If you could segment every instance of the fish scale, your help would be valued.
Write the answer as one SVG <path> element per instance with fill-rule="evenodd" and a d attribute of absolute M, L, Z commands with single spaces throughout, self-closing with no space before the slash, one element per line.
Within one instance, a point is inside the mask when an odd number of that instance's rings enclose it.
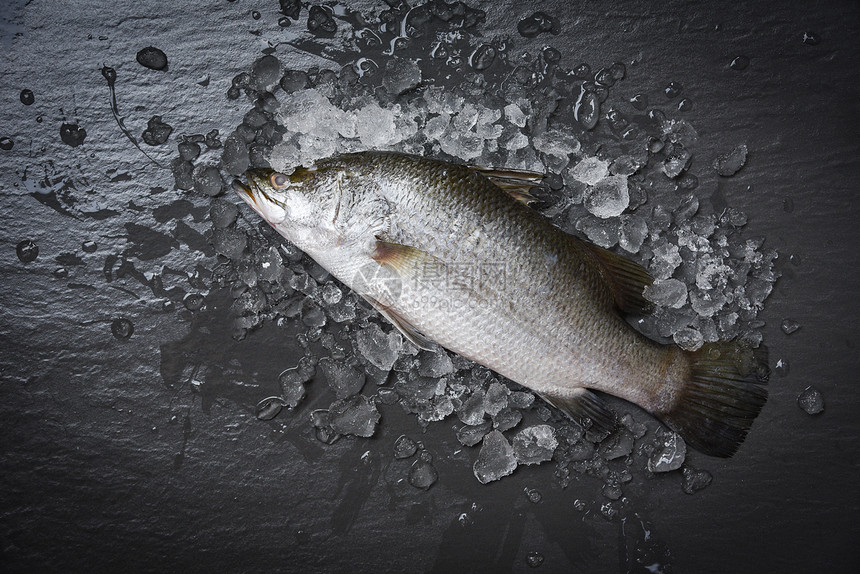
<path fill-rule="evenodd" d="M 523 203 L 525 189 L 534 183 L 534 174 L 486 170 L 395 152 L 365 152 L 326 159 L 288 175 L 262 170 L 247 173 L 249 185 L 235 182 L 236 191 L 271 225 L 349 287 L 355 289 L 417 345 L 434 342 L 475 361 L 532 390 L 579 421 L 610 430 L 614 417 L 593 389 L 632 401 L 660 418 L 696 448 L 717 456 L 729 456 L 736 450 L 766 400 L 764 354 L 733 343 L 714 343 L 693 354 L 643 337 L 623 319 L 623 312 L 642 311 L 646 304 L 641 292 L 651 279 L 639 265 L 565 233 Z M 493 178 L 504 177 L 507 183 L 497 185 Z M 396 281 L 397 293 L 389 290 Z"/>

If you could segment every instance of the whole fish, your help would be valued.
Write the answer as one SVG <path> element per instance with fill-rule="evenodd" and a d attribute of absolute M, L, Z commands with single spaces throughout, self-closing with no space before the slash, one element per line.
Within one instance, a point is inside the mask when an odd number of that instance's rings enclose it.
<path fill-rule="evenodd" d="M 233 187 L 253 209 L 285 237 L 349 287 L 359 293 L 416 345 L 426 348 L 435 343 L 483 365 L 528 388 L 581 423 L 611 431 L 616 418 L 596 390 L 629 400 L 655 415 L 697 449 L 711 455 L 729 457 L 736 451 L 766 401 L 766 360 L 763 349 L 754 351 L 736 343 L 711 343 L 694 352 L 650 340 L 631 327 L 622 315 L 648 311 L 642 289 L 653 281 L 645 270 L 634 262 L 561 231 L 526 204 L 533 199 L 528 192 L 542 177 L 535 173 L 477 168 L 411 155 L 389 152 L 363 152 L 325 159 L 285 174 L 266 169 L 247 171 L 247 184 L 236 179 Z"/>

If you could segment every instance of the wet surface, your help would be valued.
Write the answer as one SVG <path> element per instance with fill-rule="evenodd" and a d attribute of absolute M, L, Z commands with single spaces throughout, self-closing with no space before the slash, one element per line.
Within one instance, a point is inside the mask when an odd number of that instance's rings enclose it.
<path fill-rule="evenodd" d="M 566 4 L 430 3 L 410 16 L 440 38 L 433 55 L 413 65 L 415 35 L 384 2 L 302 7 L 297 3 L 205 0 L 190 10 L 161 3 L 91 4 L 86 11 L 60 10 L 51 2 L 14 2 L 0 11 L 5 98 L 0 109 L 1 323 L 0 562 L 8 571 L 182 569 L 393 572 L 412 571 L 683 572 L 852 571 L 858 556 L 858 360 L 857 183 L 860 172 L 858 9 L 850 2 L 819 8 L 781 3 L 743 7 L 723 2 L 696 9 L 680 3 L 623 3 L 569 9 Z M 386 112 L 428 78 L 450 87 L 462 81 L 457 69 L 478 70 L 492 86 L 510 77 L 527 84 L 539 64 L 574 70 L 587 61 L 607 91 L 578 88 L 564 105 L 591 157 L 606 156 L 576 176 L 602 182 L 627 175 L 617 152 L 624 120 L 657 109 L 696 128 L 696 146 L 656 150 L 655 177 L 676 177 L 696 192 L 672 206 L 674 217 L 710 206 L 724 214 L 718 226 L 743 228 L 744 240 L 763 236 L 781 276 L 763 307 L 742 326 L 761 335 L 771 354 L 770 399 L 735 458 L 720 461 L 692 451 L 639 410 L 613 403 L 629 415 L 618 434 L 595 446 L 573 440 L 541 404 L 487 383 L 469 437 L 462 420 L 475 412 L 426 406 L 441 376 L 464 367 L 421 355 L 420 378 L 395 383 L 399 355 L 376 350 L 370 367 L 349 351 L 358 336 L 387 326 L 267 229 L 230 193 L 228 174 L 263 160 L 276 136 L 262 131 L 272 110 L 246 95 L 274 85 L 280 100 L 311 86 L 308 69 L 337 70 L 332 76 L 311 75 L 317 91 L 344 78 L 340 67 L 353 59 L 343 35 L 362 27 L 361 18 L 390 19 L 391 27 L 357 39 L 374 58 L 355 64 Z M 583 184 L 581 202 L 590 215 L 560 223 L 590 236 L 596 223 L 636 203 L 635 185 L 608 198 Z M 622 250 L 664 249 L 640 234 L 635 218 L 610 231 Z M 503 110 L 504 141 L 533 117 L 478 97 L 485 107 Z M 575 471 L 596 453 L 607 475 Z M 700 321 L 680 334 L 694 344 L 709 332 Z M 547 457 L 560 444 L 569 467 L 566 475 Z M 664 285 L 669 301 L 696 278 Z M 306 339 L 320 322 L 333 337 Z M 414 412 L 403 410 L 405 388 Z"/>

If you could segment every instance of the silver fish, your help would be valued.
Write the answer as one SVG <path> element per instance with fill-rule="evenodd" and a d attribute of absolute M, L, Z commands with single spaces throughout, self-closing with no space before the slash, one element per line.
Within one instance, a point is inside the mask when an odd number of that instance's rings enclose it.
<path fill-rule="evenodd" d="M 694 352 L 654 342 L 633 329 L 622 316 L 648 310 L 642 289 L 653 281 L 641 265 L 561 231 L 525 204 L 533 199 L 527 192 L 541 180 L 540 174 L 477 168 L 394 152 L 363 152 L 322 160 L 288 174 L 267 170 L 249 170 L 246 184 L 236 179 L 233 187 L 253 209 L 285 237 L 349 287 L 358 292 L 415 344 L 426 348 L 435 343 L 479 363 L 528 388 L 581 423 L 609 431 L 615 424 L 615 415 L 594 390 L 629 400 L 655 415 L 697 449 L 711 455 L 727 457 L 735 453 L 767 399 L 765 349 L 752 350 L 738 343 L 711 343 Z"/>

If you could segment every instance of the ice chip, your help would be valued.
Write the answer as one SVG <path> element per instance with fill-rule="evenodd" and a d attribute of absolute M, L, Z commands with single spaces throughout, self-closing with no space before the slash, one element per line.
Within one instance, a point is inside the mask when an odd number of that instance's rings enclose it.
<path fill-rule="evenodd" d="M 377 368 L 383 371 L 389 371 L 398 357 L 402 346 L 402 336 L 394 330 L 388 333 L 383 332 L 380 326 L 374 322 L 367 327 L 356 332 L 356 348 L 363 357 Z"/>
<path fill-rule="evenodd" d="M 519 410 L 508 408 L 504 408 L 492 417 L 493 428 L 501 432 L 504 432 L 517 426 L 522 421 L 522 414 Z"/>
<path fill-rule="evenodd" d="M 512 447 L 518 463 L 527 465 L 536 464 L 550 460 L 554 452 L 558 445 L 558 441 L 555 435 L 555 429 L 548 425 L 536 425 L 521 430 L 514 438 Z"/>
<path fill-rule="evenodd" d="M 747 158 L 748 150 L 746 144 L 742 144 L 735 147 L 732 151 L 727 154 L 718 156 L 713 163 L 713 167 L 721 177 L 730 177 L 737 173 L 744 165 Z"/>
<path fill-rule="evenodd" d="M 795 320 L 790 318 L 785 318 L 781 323 L 781 329 L 786 335 L 790 335 L 799 330 L 801 326 L 799 322 Z"/>
<path fill-rule="evenodd" d="M 632 452 L 634 444 L 634 435 L 626 428 L 620 428 L 614 432 L 599 445 L 599 454 L 606 460 L 612 460 L 627 456 Z"/>
<path fill-rule="evenodd" d="M 499 479 L 510 474 L 516 469 L 517 461 L 512 446 L 500 431 L 493 430 L 484 437 L 481 450 L 473 467 L 474 474 L 480 483 L 485 484 Z"/>
<path fill-rule="evenodd" d="M 329 420 L 331 428 L 339 434 L 349 434 L 364 437 L 372 436 L 380 419 L 380 415 L 373 401 L 362 395 L 355 395 L 347 398 L 335 401 L 329 408 Z"/>
<path fill-rule="evenodd" d="M 676 433 L 669 431 L 662 431 L 662 429 L 657 433 L 657 437 L 660 441 L 657 446 L 649 458 L 647 465 L 649 471 L 654 472 L 668 472 L 680 468 L 685 460 L 686 452 L 686 445 L 682 438 Z"/>
<path fill-rule="evenodd" d="M 707 487 L 711 484 L 713 477 L 708 471 L 696 469 L 688 464 L 683 466 L 682 471 L 683 476 L 682 483 L 682 489 L 687 494 L 692 494 Z"/>

